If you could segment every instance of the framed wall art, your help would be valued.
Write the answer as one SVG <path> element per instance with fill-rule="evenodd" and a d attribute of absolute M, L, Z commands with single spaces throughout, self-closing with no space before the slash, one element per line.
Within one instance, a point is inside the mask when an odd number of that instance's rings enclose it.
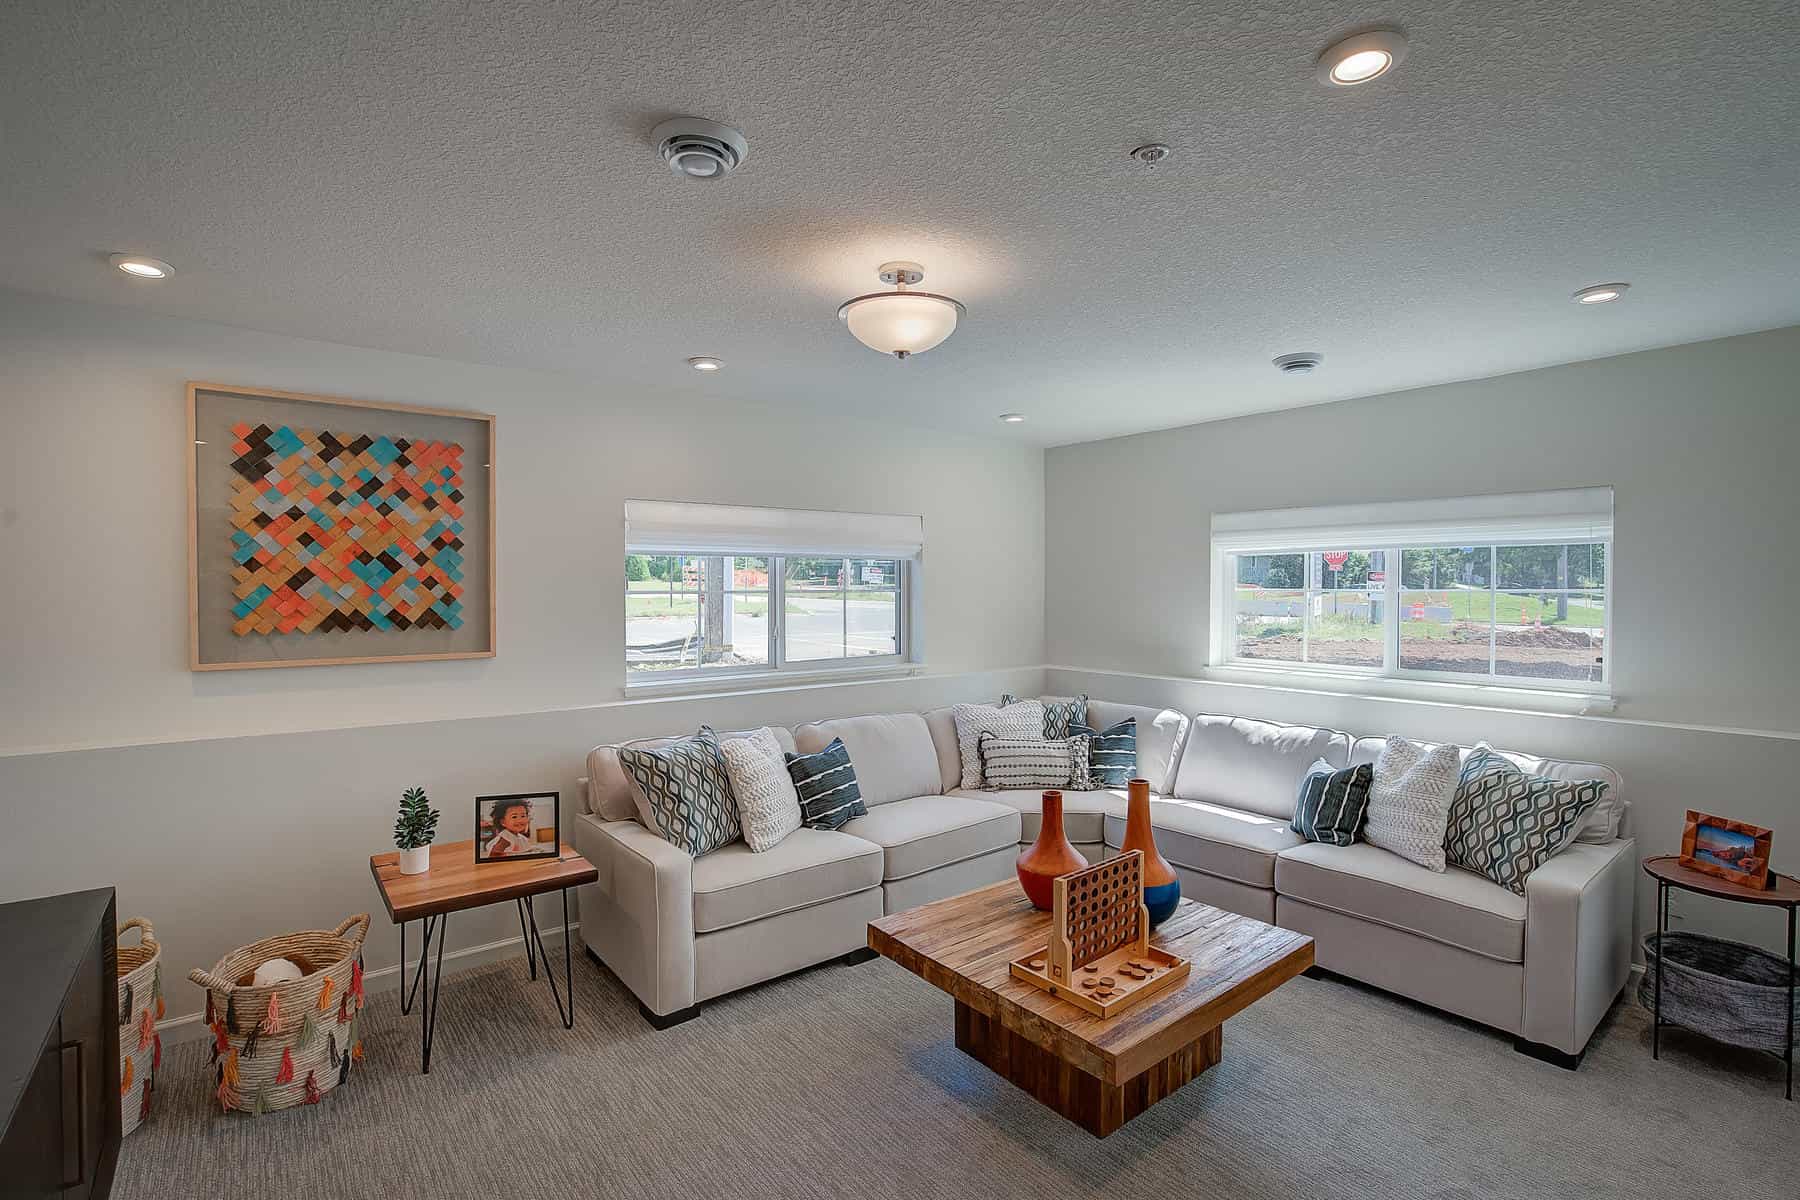
<path fill-rule="evenodd" d="M 1754 889 L 1767 889 L 1770 885 L 1770 860 L 1772 833 L 1770 829 L 1688 809 L 1678 862 L 1683 866 Z"/>
<path fill-rule="evenodd" d="M 190 668 L 197 671 L 479 658 L 495 655 L 494 417 L 486 414 L 202 383 L 188 384 Z"/>

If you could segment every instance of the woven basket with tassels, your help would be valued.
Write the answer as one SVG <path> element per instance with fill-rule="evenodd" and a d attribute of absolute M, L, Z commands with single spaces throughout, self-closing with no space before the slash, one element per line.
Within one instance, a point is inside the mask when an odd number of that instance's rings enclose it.
<path fill-rule="evenodd" d="M 150 1113 L 155 1075 L 160 1066 L 161 1040 L 155 1024 L 165 1015 L 160 966 L 160 949 L 150 921 L 136 917 L 117 926 L 120 940 L 131 930 L 137 930 L 141 938 L 136 946 L 120 945 L 117 950 L 118 1000 L 122 1135 L 131 1133 Z"/>
<path fill-rule="evenodd" d="M 369 927 L 368 913 L 349 918 L 333 930 L 291 933 L 258 941 L 228 954 L 209 971 L 193 970 L 189 979 L 207 990 L 206 1020 L 213 1036 L 213 1091 L 222 1111 L 248 1111 L 254 1115 L 314 1102 L 347 1080 L 362 1052 L 358 1020 L 364 997 L 361 948 Z M 251 986 L 254 973 L 261 964 L 277 958 L 291 959 L 304 973 L 302 979 L 264 987 Z"/>

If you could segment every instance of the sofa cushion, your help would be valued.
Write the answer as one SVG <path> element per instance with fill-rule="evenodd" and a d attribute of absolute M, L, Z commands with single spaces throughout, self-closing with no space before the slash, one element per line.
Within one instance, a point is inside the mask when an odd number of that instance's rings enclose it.
<path fill-rule="evenodd" d="M 883 880 L 903 879 L 1000 849 L 1015 847 L 1019 840 L 1020 814 L 1010 806 L 961 796 L 926 795 L 885 804 L 847 823 L 841 831 L 881 847 L 885 857 Z"/>
<path fill-rule="evenodd" d="M 1346 847 L 1309 843 L 1282 852 L 1276 865 L 1275 886 L 1279 894 L 1508 962 L 1523 961 L 1526 900 L 1478 875 L 1457 868 L 1437 873 L 1365 842 Z"/>
<path fill-rule="evenodd" d="M 620 749 L 620 763 L 633 782 L 639 801 L 639 820 L 671 843 L 697 858 L 740 838 L 741 822 L 717 736 L 711 728 L 702 724 L 694 735 L 656 748 L 633 746 Z"/>
<path fill-rule="evenodd" d="M 926 711 L 922 716 L 927 723 L 937 757 L 940 780 L 937 792 L 948 793 L 961 786 L 961 761 L 954 716 L 954 705 Z"/>
<path fill-rule="evenodd" d="M 845 718 L 800 726 L 793 733 L 798 752 L 809 755 L 825 748 L 834 738 L 843 741 L 854 767 L 863 802 L 870 807 L 915 796 L 942 793 L 936 747 L 924 717 L 916 713 L 898 713 Z"/>
<path fill-rule="evenodd" d="M 1136 718 L 1138 774 L 1150 782 L 1152 791 L 1160 795 L 1168 793 L 1172 786 L 1176 763 L 1189 729 L 1189 719 L 1177 711 L 1091 699 L 1087 702 L 1089 727 L 1104 729 L 1114 726 L 1128 718 Z"/>
<path fill-rule="evenodd" d="M 685 735 L 641 739 L 596 747 L 587 756 L 588 777 L 585 795 L 585 811 L 595 813 L 604 821 L 639 820 L 639 799 L 635 788 L 619 761 L 617 751 L 623 748 L 661 748 L 671 744 Z M 792 732 L 782 727 L 769 727 L 785 753 L 795 750 Z M 753 729 L 717 733 L 720 741 L 750 737 L 757 731 Z"/>
<path fill-rule="evenodd" d="M 1172 789 L 1174 796 L 1291 820 L 1300 783 L 1317 759 L 1323 759 L 1336 769 L 1348 765 L 1350 737 L 1334 730 L 1282 724 L 1222 715 L 1198 714 L 1190 725 Z"/>
<path fill-rule="evenodd" d="M 806 907 L 880 886 L 883 855 L 880 847 L 839 832 L 802 828 L 792 833 L 767 852 L 753 852 L 746 843 L 735 843 L 694 861 L 692 876 L 694 931 L 700 933 L 714 931 Z"/>
<path fill-rule="evenodd" d="M 1094 845 L 1103 842 L 1103 818 L 1109 814 L 1124 815 L 1126 809 L 1125 788 L 1082 791 L 1064 791 L 1064 832 L 1070 843 Z M 1021 817 L 1020 842 L 1033 843 L 1040 832 L 1042 816 L 1042 788 L 996 790 L 956 790 L 950 794 L 998 802 L 1018 811 Z"/>
<path fill-rule="evenodd" d="M 1604 797 L 1585 817 L 1575 841 L 1592 844 L 1607 844 L 1624 835 L 1623 820 L 1627 806 L 1622 793 L 1623 783 L 1619 773 L 1603 764 L 1574 760 L 1560 760 L 1500 749 L 1490 751 L 1505 759 L 1525 773 L 1560 781 L 1602 780 L 1608 784 Z M 1385 737 L 1358 737 L 1352 747 L 1351 762 L 1375 762 L 1386 743 Z M 1459 747 L 1460 759 L 1466 763 L 1471 747 Z"/>
<path fill-rule="evenodd" d="M 1273 888 L 1277 853 L 1304 844 L 1304 840 L 1289 828 L 1287 820 L 1214 804 L 1171 798 L 1151 801 L 1151 825 L 1158 850 L 1171 864 L 1257 887 Z M 1124 805 L 1104 818 L 1104 841 L 1113 849 L 1122 846 L 1126 823 Z"/>

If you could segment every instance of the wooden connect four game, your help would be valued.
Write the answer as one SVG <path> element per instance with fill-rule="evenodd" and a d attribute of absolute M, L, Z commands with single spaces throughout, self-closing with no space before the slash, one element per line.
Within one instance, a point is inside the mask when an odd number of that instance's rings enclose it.
<path fill-rule="evenodd" d="M 1133 851 L 1055 879 L 1050 942 L 1044 951 L 1010 962 L 1010 974 L 1100 1017 L 1108 1017 L 1187 978 L 1191 964 L 1149 944 L 1149 918 L 1143 899 L 1141 851 Z"/>

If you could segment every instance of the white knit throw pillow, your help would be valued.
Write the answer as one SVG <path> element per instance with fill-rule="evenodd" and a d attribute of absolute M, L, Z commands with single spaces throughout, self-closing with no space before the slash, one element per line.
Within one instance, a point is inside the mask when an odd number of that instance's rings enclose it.
<path fill-rule="evenodd" d="M 802 825 L 802 813 L 797 793 L 786 765 L 782 746 L 766 726 L 747 736 L 723 741 L 721 749 L 732 791 L 738 803 L 744 839 L 754 853 L 773 848 Z"/>
<path fill-rule="evenodd" d="M 961 766 L 961 788 L 980 788 L 983 784 L 983 771 L 979 748 L 979 737 L 984 732 L 1010 739 L 1042 738 L 1045 713 L 1043 703 L 1029 699 L 1005 706 L 966 704 L 954 705 L 953 718 L 957 734 Z"/>
<path fill-rule="evenodd" d="M 1446 870 L 1445 838 L 1449 813 L 1459 776 L 1459 749 L 1452 744 L 1429 748 L 1400 737 L 1389 737 L 1375 764 L 1368 800 L 1364 840 L 1438 873 Z"/>

